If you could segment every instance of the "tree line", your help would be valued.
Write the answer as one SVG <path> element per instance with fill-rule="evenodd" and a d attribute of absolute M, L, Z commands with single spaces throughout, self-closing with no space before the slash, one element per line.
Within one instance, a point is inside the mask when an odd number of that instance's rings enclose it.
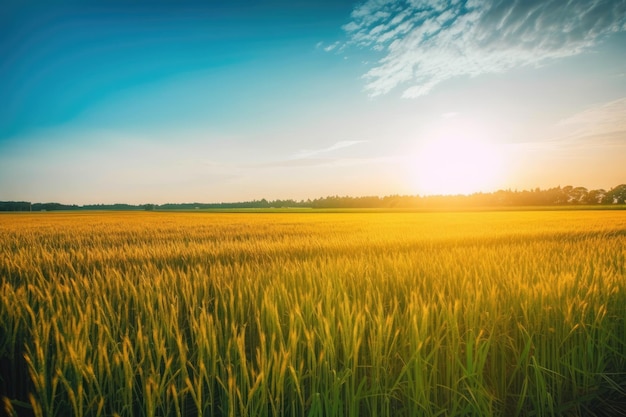
<path fill-rule="evenodd" d="M 569 186 L 529 190 L 500 190 L 489 193 L 476 193 L 468 195 L 433 195 L 425 196 L 413 195 L 365 196 L 358 197 L 344 196 L 331 196 L 297 201 L 292 199 L 282 200 L 257 200 L 238 202 L 204 203 L 171 203 L 159 205 L 153 204 L 132 205 L 128 204 L 110 204 L 68 205 L 57 203 L 34 203 L 22 201 L 0 201 L 0 211 L 44 211 L 67 210 L 168 210 L 274 208 L 308 208 L 317 209 L 340 208 L 426 208 L 449 207 L 479 207 L 483 206 L 498 207 L 533 206 L 598 205 L 626 204 L 626 184 L 622 184 L 608 190 Z"/>

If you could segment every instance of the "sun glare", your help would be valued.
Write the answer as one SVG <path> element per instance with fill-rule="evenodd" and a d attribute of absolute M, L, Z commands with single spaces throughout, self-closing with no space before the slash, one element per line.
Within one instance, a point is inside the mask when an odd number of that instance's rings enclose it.
<path fill-rule="evenodd" d="M 501 182 L 503 171 L 503 155 L 496 145 L 480 139 L 470 133 L 457 131 L 452 134 L 441 135 L 420 145 L 415 152 L 415 156 L 411 161 L 411 174 L 415 186 L 421 194 L 429 195 L 444 194 L 469 194 L 481 191 L 493 191 Z"/>

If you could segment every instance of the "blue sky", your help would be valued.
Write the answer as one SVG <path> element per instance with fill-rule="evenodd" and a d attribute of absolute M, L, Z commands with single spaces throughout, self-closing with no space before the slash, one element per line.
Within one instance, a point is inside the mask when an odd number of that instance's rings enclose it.
<path fill-rule="evenodd" d="M 55 201 L 67 203 L 211 202 L 285 198 L 303 199 L 329 195 L 439 194 L 574 185 L 607 189 L 626 180 L 626 0 L 558 1 L 434 0 L 349 2 L 345 1 L 192 2 L 54 1 L 46 2 L 7 0 L 0 7 L 0 93 L 6 104 L 0 108 L 0 200 Z"/>

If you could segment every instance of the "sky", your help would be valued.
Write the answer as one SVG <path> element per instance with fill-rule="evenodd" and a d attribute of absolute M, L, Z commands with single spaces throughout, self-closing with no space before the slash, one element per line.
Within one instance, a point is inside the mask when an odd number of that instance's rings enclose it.
<path fill-rule="evenodd" d="M 314 198 L 330 196 L 466 194 L 507 189 L 520 190 L 571 185 L 607 189 L 626 182 L 626 0 L 430 0 L 353 2 L 340 0 L 198 1 L 69 1 L 3 0 L 0 8 L 0 199 L 75 204 L 218 202 Z"/>

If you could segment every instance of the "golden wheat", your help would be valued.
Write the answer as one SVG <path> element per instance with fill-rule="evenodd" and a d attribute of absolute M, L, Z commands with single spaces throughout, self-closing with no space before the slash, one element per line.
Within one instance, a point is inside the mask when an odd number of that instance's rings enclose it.
<path fill-rule="evenodd" d="M 596 410 L 616 410 L 626 387 L 626 211 L 534 211 L 530 212 L 396 213 L 359 212 L 345 213 L 60 213 L 0 215 L 0 356 L 5 410 L 11 415 L 27 411 L 37 416 L 295 416 L 580 415 Z"/>

